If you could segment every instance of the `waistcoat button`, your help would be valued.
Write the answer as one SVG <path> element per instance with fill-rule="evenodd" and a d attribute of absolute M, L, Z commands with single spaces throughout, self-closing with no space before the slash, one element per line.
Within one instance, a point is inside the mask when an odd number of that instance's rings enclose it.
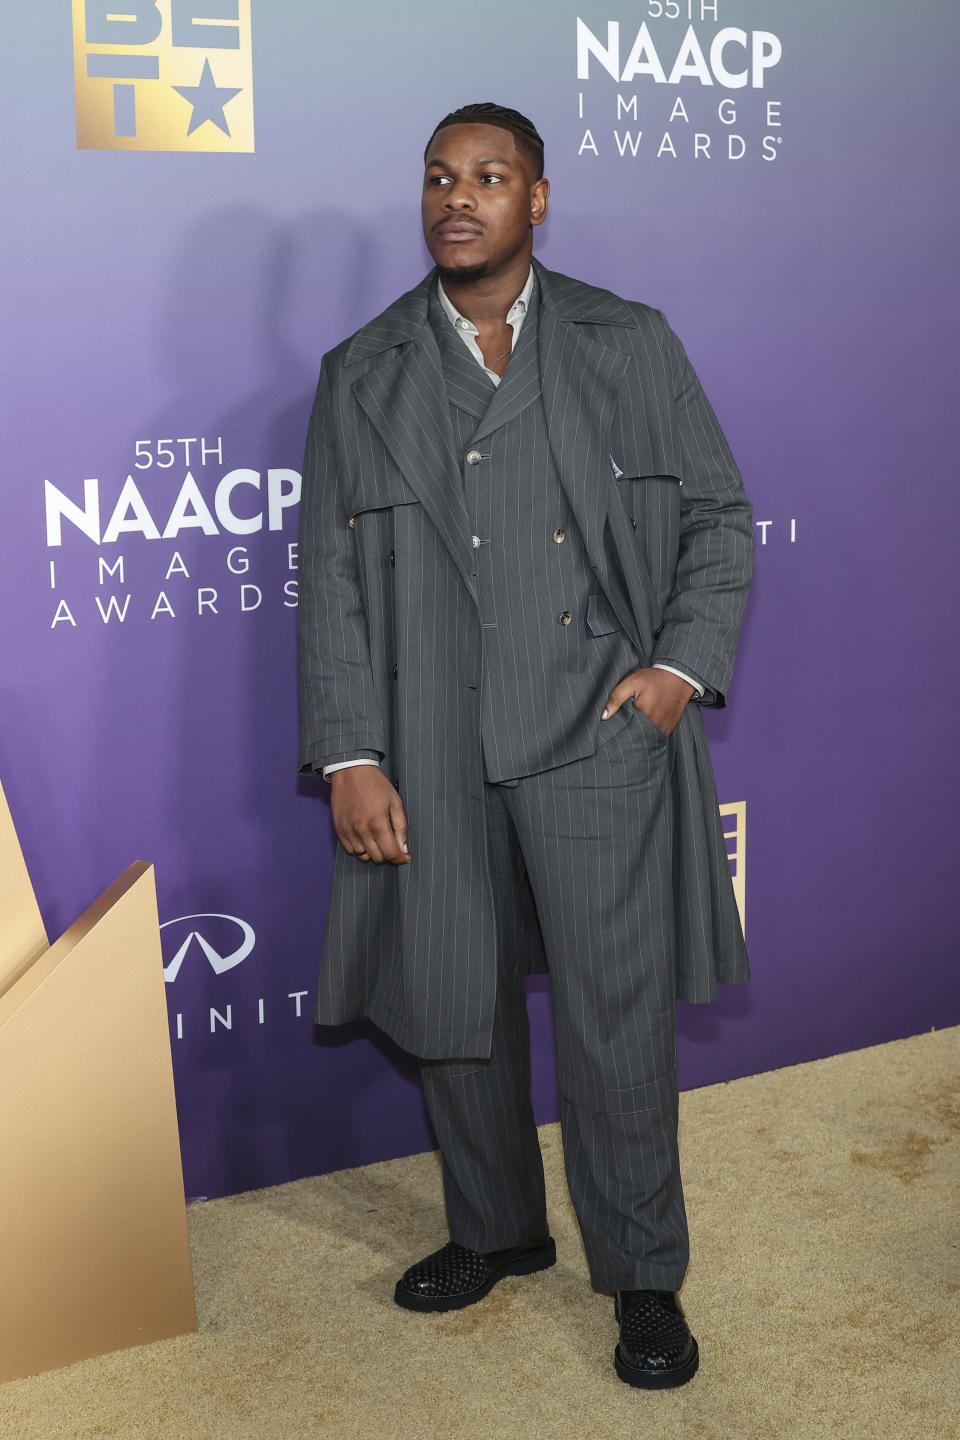
<path fill-rule="evenodd" d="M 564 626 L 568 626 L 572 620 L 572 614 L 568 611 L 564 611 L 558 616 L 559 623 Z"/>
<path fill-rule="evenodd" d="M 565 531 L 561 529 L 558 529 L 553 532 L 553 541 L 558 544 L 562 543 L 565 538 Z"/>
<path fill-rule="evenodd" d="M 355 528 L 355 519 L 352 515 L 348 520 L 348 524 L 350 528 Z"/>
<path fill-rule="evenodd" d="M 482 456 L 478 450 L 474 449 L 467 452 L 466 457 L 466 462 L 473 467 L 481 462 Z"/>

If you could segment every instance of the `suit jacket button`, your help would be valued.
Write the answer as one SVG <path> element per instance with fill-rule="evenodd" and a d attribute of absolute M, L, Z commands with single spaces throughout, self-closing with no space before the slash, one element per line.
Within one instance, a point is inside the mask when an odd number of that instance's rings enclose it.
<path fill-rule="evenodd" d="M 355 528 L 355 517 L 351 516 L 348 521 L 349 528 Z"/>
<path fill-rule="evenodd" d="M 559 615 L 558 620 L 561 625 L 566 626 L 570 625 L 572 618 L 571 612 L 565 611 Z"/>
<path fill-rule="evenodd" d="M 556 529 L 553 533 L 553 541 L 558 544 L 562 543 L 565 539 L 565 531 L 562 529 Z"/>
<path fill-rule="evenodd" d="M 480 463 L 482 459 L 481 453 L 478 450 L 474 449 L 467 452 L 466 457 L 466 463 L 472 466 L 474 466 Z"/>

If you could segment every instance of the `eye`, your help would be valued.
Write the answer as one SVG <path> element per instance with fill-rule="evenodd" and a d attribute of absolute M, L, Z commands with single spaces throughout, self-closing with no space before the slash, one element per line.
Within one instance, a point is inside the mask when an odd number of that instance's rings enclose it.
<path fill-rule="evenodd" d="M 435 188 L 448 185 L 450 181 L 449 177 L 435 174 L 428 177 L 427 182 L 428 186 Z"/>
<path fill-rule="evenodd" d="M 481 177 L 481 182 L 491 182 L 495 184 L 498 184 L 502 182 L 502 177 L 494 173 L 486 172 Z"/>

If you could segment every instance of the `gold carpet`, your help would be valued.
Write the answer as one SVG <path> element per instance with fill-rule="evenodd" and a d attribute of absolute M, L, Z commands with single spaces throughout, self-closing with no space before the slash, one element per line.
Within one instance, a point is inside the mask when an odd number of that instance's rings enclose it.
<path fill-rule="evenodd" d="M 503 1281 L 485 1302 L 457 1314 L 430 1317 L 403 1312 L 392 1303 L 393 1282 L 407 1264 L 445 1240 L 437 1157 L 421 1155 L 191 1207 L 190 1222 L 200 1320 L 199 1334 L 120 1353 L 0 1387 L 0 1437 L 10 1440 L 301 1440 L 318 1435 L 356 1440 L 564 1440 L 568 1437 L 708 1437 L 712 1440 L 948 1440 L 960 1431 L 960 1036 L 958 1028 L 684 1094 L 680 1136 L 694 1253 L 682 1299 L 701 1348 L 701 1372 L 685 1389 L 657 1394 L 632 1390 L 616 1379 L 610 1362 L 616 1335 L 610 1298 L 592 1292 L 564 1184 L 557 1126 L 541 1131 L 559 1264 L 541 1275 Z"/>

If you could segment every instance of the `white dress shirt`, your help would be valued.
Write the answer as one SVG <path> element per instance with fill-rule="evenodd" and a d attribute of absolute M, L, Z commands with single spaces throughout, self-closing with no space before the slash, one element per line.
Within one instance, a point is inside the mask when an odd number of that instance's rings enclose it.
<path fill-rule="evenodd" d="M 438 283 L 439 299 L 444 310 L 467 349 L 496 385 L 500 384 L 501 376 L 487 365 L 477 339 L 479 332 L 476 325 L 457 311 L 444 290 L 442 283 Z M 512 331 L 511 352 L 515 347 L 528 308 L 534 281 L 532 266 L 523 289 L 508 311 L 505 321 Z"/>
<path fill-rule="evenodd" d="M 487 365 L 478 342 L 479 331 L 476 325 L 457 311 L 444 290 L 442 284 L 438 281 L 438 294 L 441 305 L 454 328 L 469 352 L 494 383 L 499 385 L 501 376 Z M 534 282 L 534 273 L 531 267 L 524 287 L 507 312 L 506 321 L 512 332 L 511 351 L 515 348 L 528 308 Z M 369 758 L 359 758 L 336 763 L 323 767 L 323 775 L 326 779 L 336 770 L 362 765 L 378 765 L 379 761 Z M 654 667 L 676 675 L 694 688 L 696 694 L 702 699 L 704 691 L 700 683 L 672 666 L 658 663 Z"/>

